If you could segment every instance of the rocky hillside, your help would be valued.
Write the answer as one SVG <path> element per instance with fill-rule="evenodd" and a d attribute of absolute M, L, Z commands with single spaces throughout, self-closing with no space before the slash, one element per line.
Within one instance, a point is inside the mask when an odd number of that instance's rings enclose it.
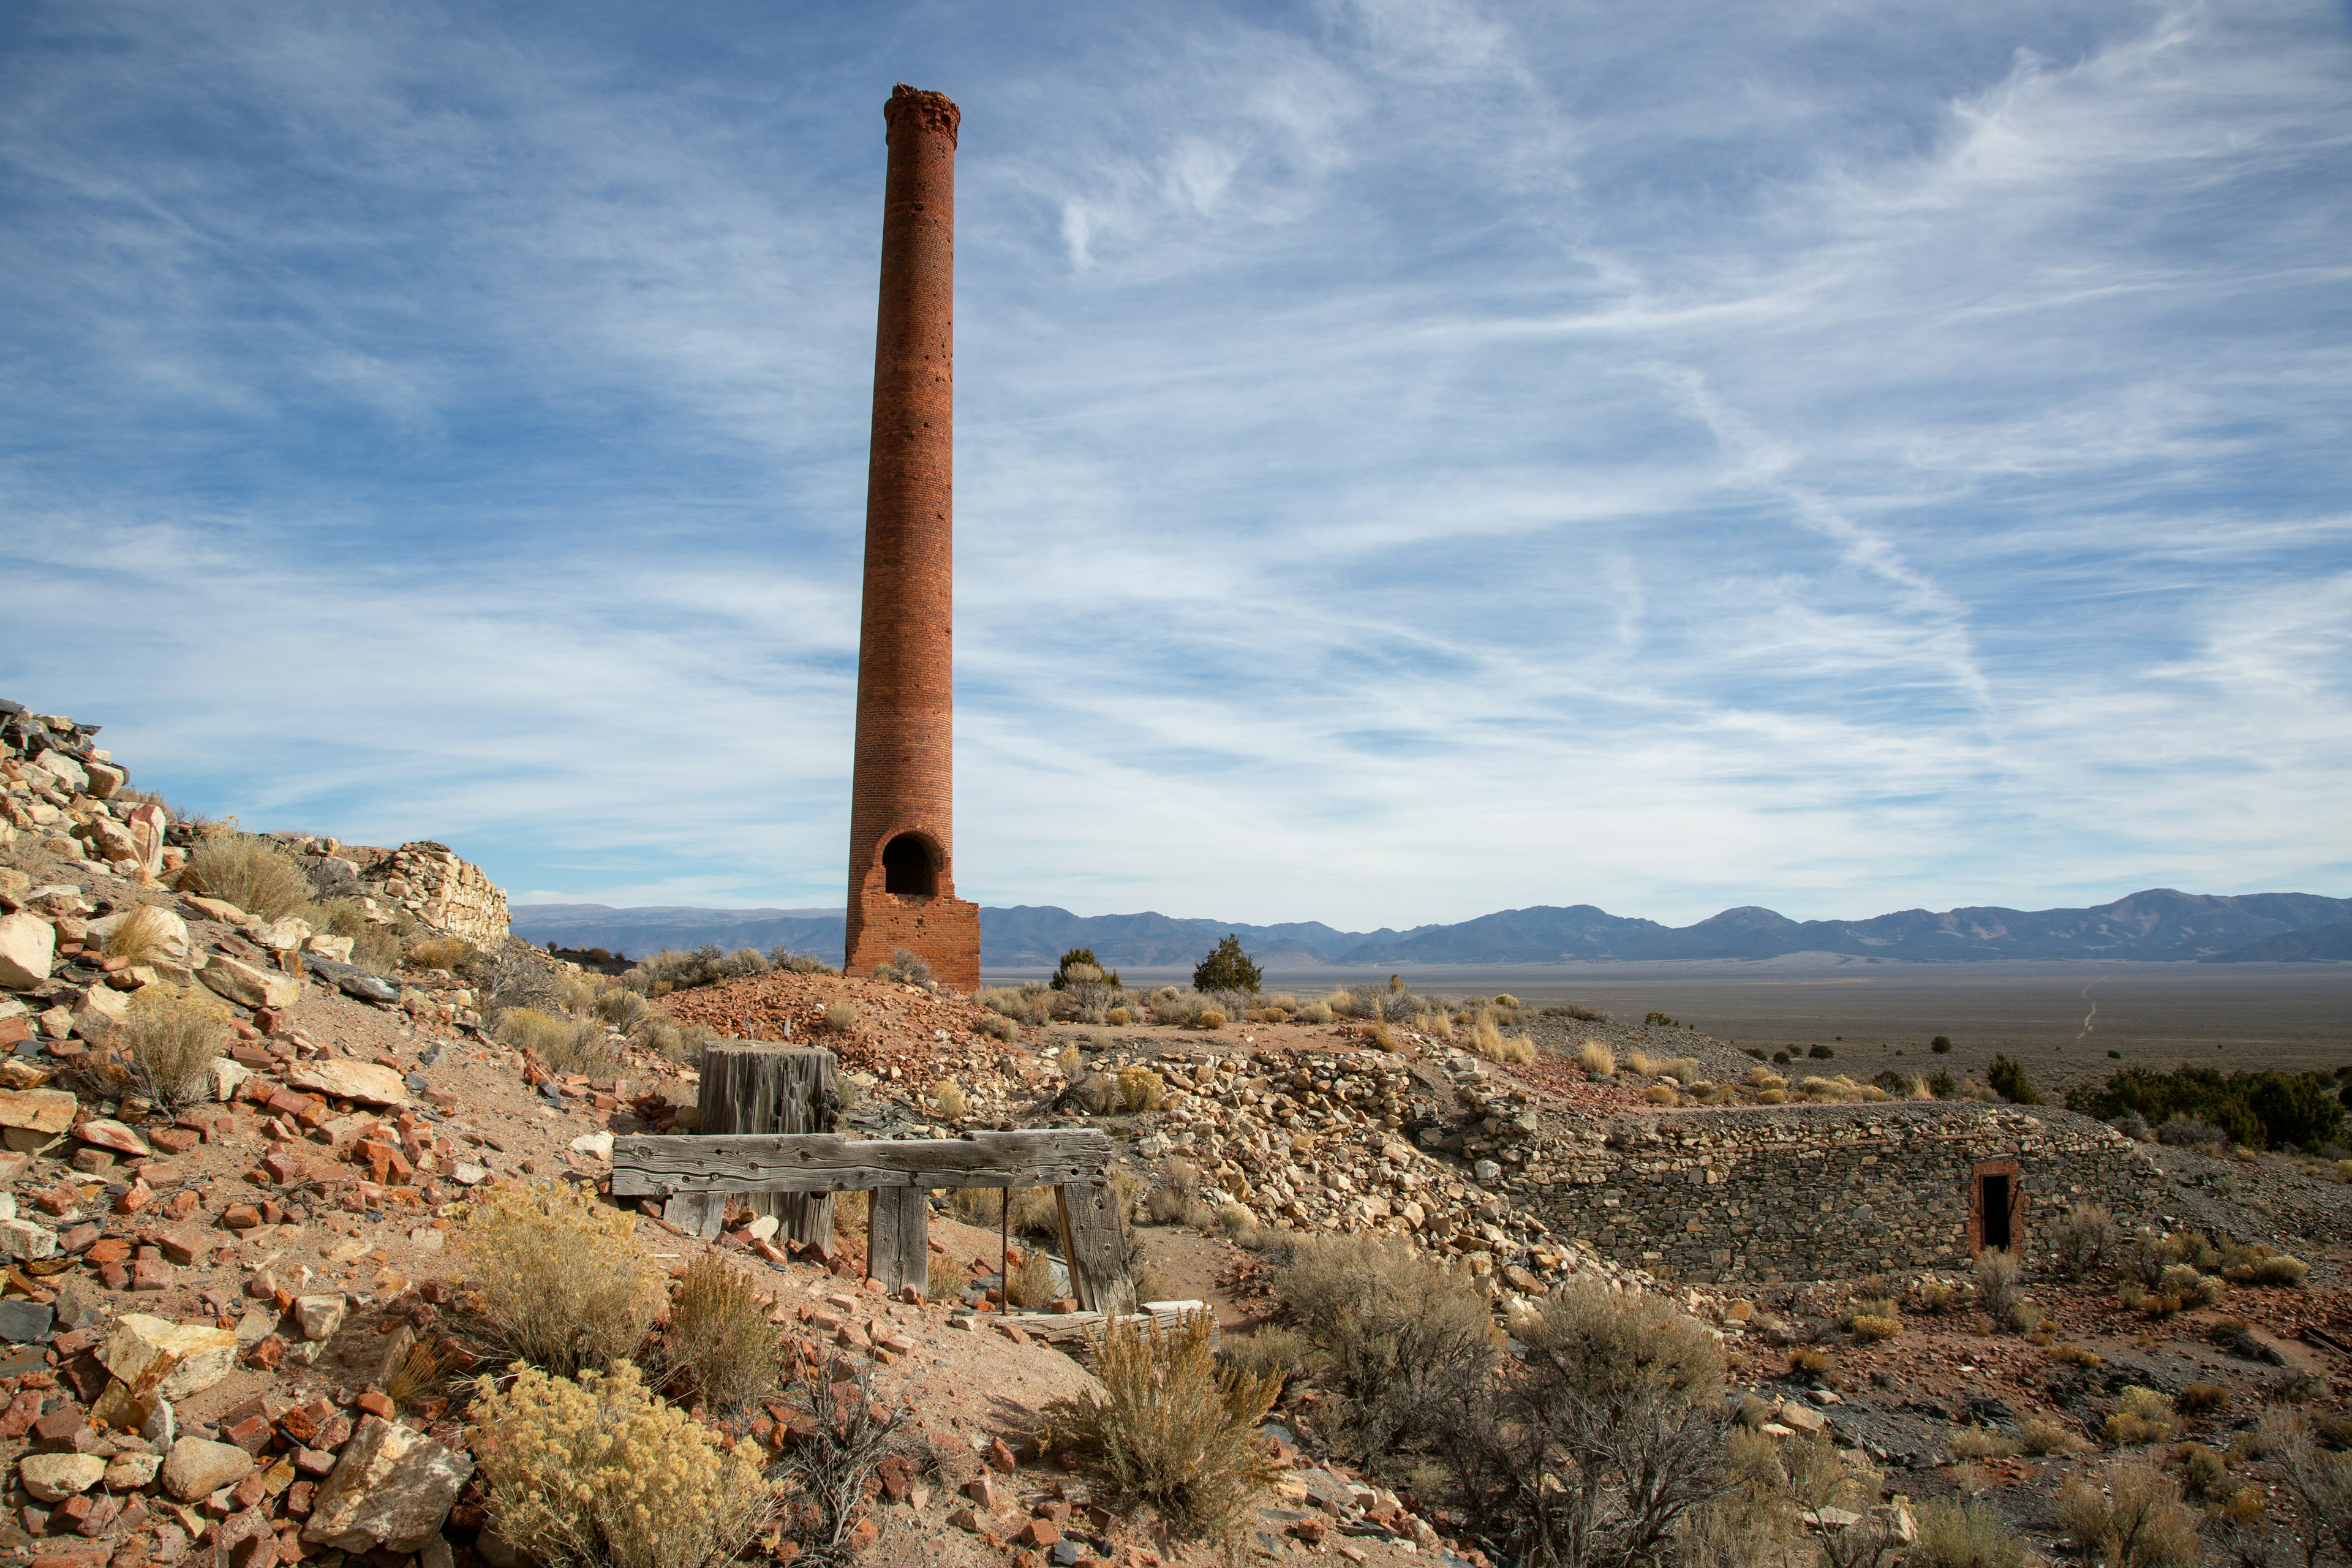
<path fill-rule="evenodd" d="M 906 976 L 777 972 L 650 997 L 509 936 L 499 890 L 443 845 L 365 849 L 315 837 L 241 837 L 177 820 L 78 723 L 7 709 L 0 737 L 0 1460 L 11 1483 L 0 1563 L 134 1568 L 208 1553 L 229 1567 L 519 1568 L 513 1447 L 485 1436 L 539 1385 L 483 1384 L 509 1355 L 497 1301 L 518 1215 L 580 1215 L 540 1287 L 552 1298 L 591 1266 L 646 1273 L 659 1293 L 614 1343 L 655 1389 L 671 1479 L 719 1464 L 784 1490 L 736 1552 L 743 1559 L 1146 1566 L 1220 1559 L 1221 1549 L 1160 1530 L 1076 1450 L 1045 1447 L 1049 1405 L 1103 1396 L 1068 1312 L 1005 1313 L 1040 1261 L 1051 1293 L 1050 1222 L 1017 1204 L 1008 1281 L 992 1215 L 936 1196 L 929 1287 L 894 1301 L 865 1277 L 855 1221 L 817 1247 L 779 1244 L 776 1222 L 736 1209 L 710 1244 L 604 1195 L 614 1134 L 693 1131 L 703 1033 L 824 1043 L 836 1052 L 859 1136 L 949 1135 L 974 1126 L 1097 1125 L 1113 1135 L 1146 1296 L 1204 1303 L 1234 1354 L 1303 1357 L 1255 1446 L 1269 1465 L 1240 1543 L 1261 1556 L 1337 1554 L 1352 1563 L 1499 1561 L 1487 1524 L 1446 1490 L 1433 1458 L 1333 1460 L 1348 1405 L 1309 1336 L 1262 1337 L 1302 1310 L 1281 1263 L 1300 1237 L 1378 1238 L 1474 1302 L 1478 1324 L 1517 1346 L 1580 1289 L 1674 1303 L 1728 1357 L 1727 1412 L 1795 1460 L 1832 1436 L 1845 1488 L 1784 1542 L 1807 1564 L 1823 1531 L 1927 1529 L 1937 1503 L 1973 1497 L 2054 1556 L 2063 1483 L 2138 1461 L 2223 1466 L 2244 1485 L 2284 1485 L 2257 1418 L 2291 1403 L 2336 1421 L 2352 1389 L 2351 1192 L 2317 1163 L 2151 1144 L 2167 1208 L 2222 1247 L 2308 1237 L 2310 1279 L 2223 1268 L 2178 1238 L 2200 1297 L 2150 1304 L 2095 1280 L 2030 1279 L 2033 1328 L 1936 1275 L 1724 1289 L 1678 1285 L 1601 1256 L 1520 1205 L 1521 1177 L 1549 1141 L 1612 1145 L 1657 1107 L 1769 1107 L 1793 1093 L 1884 1098 L 1876 1087 L 1785 1078 L 1692 1030 L 1390 993 L 1355 1017 L 1284 997 L 1213 1018 L 1209 998 L 1021 990 L 960 998 Z M 771 1376 L 741 1407 L 719 1407 L 678 1348 L 714 1261 L 748 1290 Z M 809 1478 L 848 1449 L 847 1426 L 884 1434 L 835 1503 Z M 2190 1438 L 2220 1458 L 2166 1458 Z"/>

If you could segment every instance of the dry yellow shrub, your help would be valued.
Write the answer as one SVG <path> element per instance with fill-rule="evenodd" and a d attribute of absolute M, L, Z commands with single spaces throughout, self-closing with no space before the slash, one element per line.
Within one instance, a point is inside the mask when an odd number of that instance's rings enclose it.
<path fill-rule="evenodd" d="M 773 1495 L 747 1444 L 726 1453 L 716 1433 L 651 1394 L 635 1366 L 624 1362 L 609 1375 L 588 1371 L 577 1384 L 526 1367 L 505 1391 L 487 1394 L 476 1402 L 470 1445 L 488 1486 L 489 1512 L 501 1536 L 522 1552 L 557 1568 L 610 1563 L 614 1568 L 697 1568 L 732 1557 L 751 1539 L 772 1508 Z"/>
<path fill-rule="evenodd" d="M 167 910 L 156 905 L 140 904 L 126 911 L 102 941 L 107 956 L 124 958 L 136 964 L 186 952 L 187 939 L 184 925 Z"/>
<path fill-rule="evenodd" d="M 507 1354 L 551 1371 L 566 1373 L 628 1358 L 643 1340 L 666 1299 L 662 1280 L 644 1263 L 630 1215 L 601 1205 L 593 1196 L 569 1183 L 536 1188 L 509 1182 L 474 1199 L 458 1236 L 482 1288 L 484 1324 Z"/>
<path fill-rule="evenodd" d="M 1174 1328 L 1113 1319 L 1097 1343 L 1102 1397 L 1058 1402 L 1048 1410 L 1052 1437 L 1084 1451 L 1100 1465 L 1116 1494 L 1150 1503 L 1176 1528 L 1236 1544 L 1276 1470 L 1256 1430 L 1282 1388 L 1281 1373 L 1220 1372 L 1211 1342 L 1211 1320 L 1202 1312 Z"/>
<path fill-rule="evenodd" d="M 130 1002 L 122 1042 L 144 1094 L 158 1104 L 174 1111 L 212 1094 L 210 1065 L 226 1047 L 232 1037 L 232 1016 L 227 1008 L 196 994 L 183 994 L 161 984 L 142 988 Z"/>
<path fill-rule="evenodd" d="M 206 838 L 189 857 L 187 877 L 206 893 L 227 901 L 263 921 L 272 921 L 295 912 L 310 900 L 313 887 L 306 871 L 295 858 L 269 839 L 241 833 L 227 833 Z"/>
<path fill-rule="evenodd" d="M 1579 1066 L 1591 1076 L 1600 1078 L 1613 1076 L 1616 1067 L 1615 1058 L 1608 1047 L 1597 1040 L 1585 1042 L 1579 1049 L 1576 1058 Z"/>
<path fill-rule="evenodd" d="M 771 1302 L 756 1293 L 751 1277 L 715 1256 L 707 1255 L 692 1263 L 677 1289 L 662 1348 L 665 1364 L 677 1371 L 712 1415 L 735 1415 L 777 1386 L 782 1372 L 780 1334 L 769 1320 Z"/>
<path fill-rule="evenodd" d="M 1159 1109 L 1166 1100 L 1166 1085 L 1157 1073 L 1146 1067 L 1135 1066 L 1121 1070 L 1118 1081 L 1121 1102 L 1129 1111 L 1142 1111 Z"/>

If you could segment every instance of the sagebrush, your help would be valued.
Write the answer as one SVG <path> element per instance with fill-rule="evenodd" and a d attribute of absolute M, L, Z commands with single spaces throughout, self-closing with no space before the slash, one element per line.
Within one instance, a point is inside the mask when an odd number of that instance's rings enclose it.
<path fill-rule="evenodd" d="M 664 1303 L 663 1281 L 651 1271 L 634 1237 L 634 1218 L 599 1204 L 592 1194 L 568 1183 L 539 1187 L 504 1182 L 472 1201 L 457 1237 L 479 1285 L 479 1312 L 486 1337 L 511 1358 L 564 1375 L 625 1360 L 635 1353 Z"/>
<path fill-rule="evenodd" d="M 1211 1343 L 1212 1323 L 1204 1312 L 1168 1328 L 1152 1320 L 1112 1320 L 1096 1341 L 1097 1370 L 1104 1391 L 1101 1396 L 1058 1402 L 1048 1410 L 1053 1441 L 1074 1449 L 1097 1465 L 1116 1495 L 1149 1505 L 1178 1530 L 1234 1545 L 1255 1513 L 1254 1502 L 1272 1483 L 1278 1470 L 1256 1430 L 1283 1386 L 1281 1373 L 1220 1369 Z"/>
<path fill-rule="evenodd" d="M 635 1365 L 623 1362 L 611 1373 L 584 1372 L 577 1382 L 526 1367 L 506 1389 L 483 1392 L 472 1406 L 471 1442 L 486 1488 L 486 1506 L 501 1537 L 530 1557 L 561 1568 L 697 1568 L 732 1558 L 751 1539 L 772 1508 L 773 1494 L 746 1443 L 728 1452 L 717 1433 L 652 1395 Z"/>

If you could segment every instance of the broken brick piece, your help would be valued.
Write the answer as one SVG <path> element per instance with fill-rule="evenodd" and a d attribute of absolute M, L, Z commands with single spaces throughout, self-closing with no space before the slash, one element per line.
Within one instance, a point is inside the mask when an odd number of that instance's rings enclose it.
<path fill-rule="evenodd" d="M 398 1408 L 387 1394 L 378 1389 L 371 1388 L 362 1394 L 355 1403 L 360 1410 L 386 1420 L 395 1419 Z"/>
<path fill-rule="evenodd" d="M 247 1204 L 231 1205 L 224 1213 L 220 1224 L 232 1230 L 241 1231 L 256 1228 L 263 1222 L 258 1208 Z"/>
<path fill-rule="evenodd" d="M 222 1435 L 226 1440 L 251 1453 L 257 1453 L 269 1443 L 272 1435 L 271 1425 L 264 1415 L 255 1415 L 233 1426 L 224 1427 Z"/>
<path fill-rule="evenodd" d="M 152 1130 L 147 1135 L 149 1143 L 163 1152 L 173 1155 L 183 1154 L 197 1147 L 202 1142 L 201 1135 L 192 1130 L 176 1127 Z"/>

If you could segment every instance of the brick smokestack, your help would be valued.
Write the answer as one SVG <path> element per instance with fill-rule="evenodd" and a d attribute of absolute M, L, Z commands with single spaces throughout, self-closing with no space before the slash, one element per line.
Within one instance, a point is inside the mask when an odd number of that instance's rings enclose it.
<path fill-rule="evenodd" d="M 927 961 L 940 982 L 969 992 L 980 983 L 978 906 L 954 898 L 952 876 L 952 482 L 953 175 L 960 111 L 947 97 L 899 85 L 886 106 L 887 158 L 869 474 L 846 922 L 847 967 L 862 975 L 905 947 Z"/>

